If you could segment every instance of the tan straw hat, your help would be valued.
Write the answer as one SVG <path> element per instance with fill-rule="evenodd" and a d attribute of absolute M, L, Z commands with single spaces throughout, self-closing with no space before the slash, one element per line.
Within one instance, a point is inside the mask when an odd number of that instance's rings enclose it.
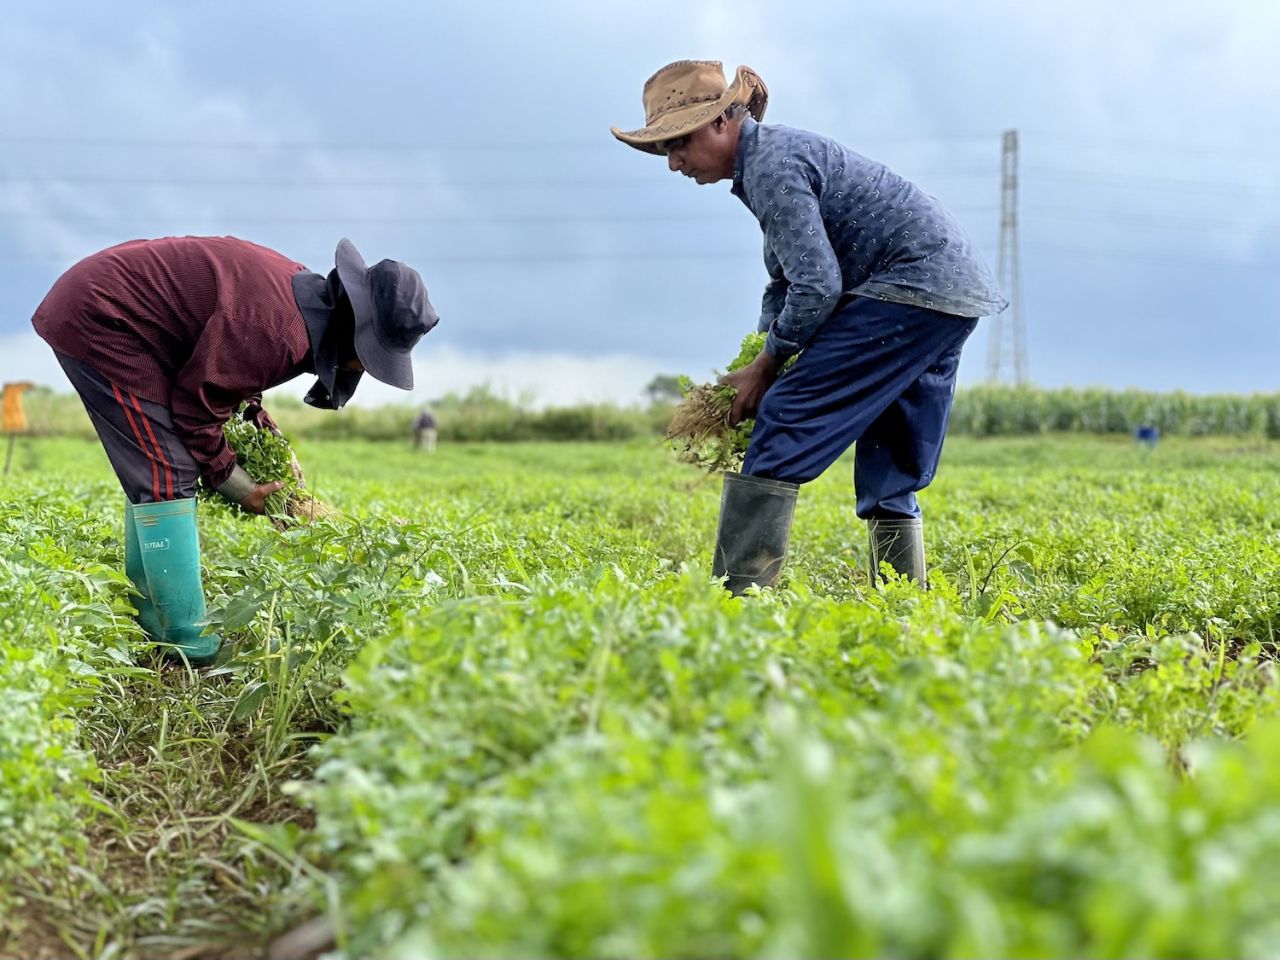
<path fill-rule="evenodd" d="M 721 61 L 681 60 L 664 66 L 645 82 L 642 95 L 646 124 L 643 128 L 626 132 L 614 127 L 610 129 L 616 138 L 644 152 L 659 154 L 659 143 L 684 136 L 710 123 L 734 102 L 744 104 L 755 119 L 761 120 L 767 104 L 768 92 L 762 78 L 747 66 L 738 67 L 733 83 L 726 84 Z"/>

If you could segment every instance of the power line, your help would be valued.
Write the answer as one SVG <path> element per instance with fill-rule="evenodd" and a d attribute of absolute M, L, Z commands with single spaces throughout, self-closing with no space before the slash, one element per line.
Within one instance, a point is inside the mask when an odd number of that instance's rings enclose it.
<path fill-rule="evenodd" d="M 701 216 L 688 214 L 596 215 L 511 215 L 497 216 L 467 215 L 445 216 L 434 215 L 389 217 L 351 216 L 338 213 L 326 216 L 244 216 L 219 212 L 183 215 L 168 213 L 156 215 L 97 216 L 72 213 L 57 215 L 24 213 L 15 215 L 0 214 L 3 219 L 68 222 L 89 225 L 109 226 L 120 223 L 159 223 L 206 222 L 211 219 L 239 225 L 328 224 L 395 225 L 466 224 L 527 224 L 532 225 L 598 223 L 625 224 L 629 223 L 716 222 L 751 222 L 747 215 L 711 214 Z"/>
<path fill-rule="evenodd" d="M 239 225 L 320 224 L 405 225 L 453 224 L 522 224 L 535 225 L 593 223 L 612 224 L 732 222 L 749 223 L 751 218 L 744 213 L 714 214 L 613 213 L 572 215 L 550 214 L 530 214 L 490 216 L 476 214 L 375 217 L 337 213 L 324 216 L 244 216 L 223 212 L 182 215 L 169 213 L 155 215 L 97 216 L 70 212 L 63 214 L 40 214 L 25 212 L 16 214 L 0 214 L 0 218 L 12 220 L 69 222 L 81 224 L 106 226 L 121 223 L 141 223 L 207 221 L 211 219 Z M 988 213 L 996 209 L 990 206 L 974 207 L 951 206 L 950 210 Z"/>
<path fill-rule="evenodd" d="M 1198 144 L 1184 140 L 1143 139 L 1105 136 L 1077 136 L 1032 131 L 1026 134 L 1033 139 L 1036 146 L 1054 144 L 1064 144 L 1091 149 L 1112 151 L 1117 148 L 1159 151 L 1184 156 L 1193 154 L 1202 155 L 1229 156 L 1237 159 L 1248 156 L 1252 152 L 1260 160 L 1270 159 L 1270 151 L 1260 151 L 1257 141 L 1232 145 L 1220 144 Z"/>
<path fill-rule="evenodd" d="M 13 183 L 33 185 L 105 185 L 142 187 L 173 186 L 235 188 L 258 187 L 276 189 L 285 188 L 308 189 L 396 189 L 408 187 L 433 187 L 440 188 L 473 187 L 523 189 L 548 186 L 565 187 L 584 187 L 652 186 L 656 181 L 652 175 L 530 178 L 438 179 L 405 178 L 393 179 L 334 179 L 222 177 L 155 177 L 84 175 L 26 175 L 0 174 L 0 183 Z M 971 172 L 944 171 L 932 173 L 914 174 L 915 178 L 951 179 L 980 178 L 989 175 L 976 170 Z"/>
<path fill-rule="evenodd" d="M 1045 220 L 1080 222 L 1103 226 L 1110 225 L 1163 227 L 1197 230 L 1227 229 L 1239 227 L 1241 221 L 1209 220 L 1194 218 L 1161 216 L 1151 216 L 1138 212 L 1109 209 L 1098 210 L 1092 215 L 1078 207 L 1061 207 L 1032 205 L 1024 208 L 1027 214 Z"/>
<path fill-rule="evenodd" d="M 472 179 L 436 178 L 337 178 L 225 176 L 221 177 L 109 175 L 97 174 L 50 174 L 0 173 L 0 183 L 35 185 L 103 185 L 137 187 L 182 186 L 192 187 L 298 189 L 395 189 L 409 187 L 502 187 L 520 189 L 553 186 L 571 187 L 652 185 L 656 179 L 650 174 L 632 175 L 628 174 L 557 177 L 499 177 Z M 1028 169 L 1040 179 L 1086 182 L 1091 185 L 1131 189 L 1167 186 L 1233 194 L 1249 192 L 1267 184 L 1263 181 L 1247 183 L 1153 175 L 1129 175 L 1075 168 L 1031 165 Z M 979 169 L 909 171 L 912 180 L 944 180 L 985 179 L 990 173 Z"/>
<path fill-rule="evenodd" d="M 1228 193 L 1234 195 L 1255 191 L 1258 187 L 1267 185 L 1264 180 L 1246 183 L 1144 174 L 1118 174 L 1113 171 L 1096 171 L 1078 168 L 1032 165 L 1028 168 L 1039 179 L 1045 178 L 1088 183 L 1095 186 L 1122 187 L 1126 189 L 1170 186 L 1219 193 Z"/>
<path fill-rule="evenodd" d="M 324 140 L 237 140 L 49 135 L 0 135 L 0 145 L 55 146 L 93 146 L 97 147 L 259 150 L 312 149 L 382 152 L 466 151 L 471 150 L 494 151 L 554 149 L 618 149 L 618 143 L 607 130 L 602 128 L 602 135 L 590 140 L 506 141 L 361 141 L 348 138 L 340 141 Z M 965 142 L 989 142 L 992 134 L 952 134 L 896 136 L 860 136 L 859 141 L 866 143 L 902 145 L 913 144 L 941 145 Z"/>
<path fill-rule="evenodd" d="M 539 215 L 526 213 L 492 215 L 438 214 L 384 216 L 362 215 L 264 215 L 258 210 L 246 217 L 216 210 L 179 214 L 86 215 L 72 211 L 48 214 L 25 211 L 1 216 L 13 220 L 99 225 L 177 223 L 226 226 L 261 225 L 355 224 L 381 226 L 447 224 L 503 225 L 712 223 L 743 219 L 728 214 L 668 214 L 653 211 Z M 40 186 L 72 184 L 152 188 L 166 186 L 291 189 L 511 188 L 530 192 L 543 187 L 648 186 L 656 181 L 653 175 L 452 180 L 445 178 L 304 178 L 300 177 L 85 175 L 0 173 L 0 183 Z M 316 141 L 152 140 L 123 138 L 30 136 L 0 136 L 0 144 L 58 146 L 83 145 L 224 148 L 330 147 L 340 149 L 401 150 L 508 149 L 522 146 L 516 143 L 396 143 L 368 144 Z M 538 263 L 586 261 L 735 259 L 747 255 L 727 251 L 711 254 L 604 253 L 467 254 L 453 251 L 433 259 L 443 263 Z M 1048 164 L 1031 168 L 1040 178 L 1085 180 L 1093 185 L 1149 189 L 1163 184 L 1182 188 L 1238 192 L 1244 185 L 1211 180 L 1162 176 L 1128 176 L 1111 171 L 1090 171 L 1077 167 Z M 1020 310 L 1021 293 L 1017 249 L 1017 134 L 1011 130 L 1004 135 L 1006 156 L 1013 135 L 1012 168 L 1003 176 L 1000 251 L 1002 277 Z M 1089 216 L 1079 208 L 1031 207 L 1030 212 L 1038 220 L 1120 228 L 1134 226 L 1168 229 L 1209 230 L 1216 228 L 1205 222 L 1138 215 Z M 1132 258 L 1130 251 L 1110 251 L 1093 244 L 1083 248 L 1035 243 L 1036 248 L 1072 253 Z M 987 172 L 955 169 L 931 173 L 912 172 L 912 179 L 965 179 L 989 176 Z M 983 134 L 896 138 L 899 143 L 956 143 L 986 138 Z M 594 141 L 551 141 L 523 146 L 566 147 L 595 146 Z M 955 213 L 984 213 L 994 209 L 988 205 L 947 205 Z M 1219 260 L 1224 264 L 1265 266 L 1234 260 Z M 1185 257 L 1178 262 L 1213 262 L 1204 258 Z M 66 264 L 67 257 L 43 261 Z M 1009 321 L 1021 325 L 1011 312 Z"/>
<path fill-rule="evenodd" d="M 1269 269 L 1280 268 L 1280 260 L 1243 259 L 1204 254 L 1186 255 L 1168 254 L 1157 251 L 1124 249 L 1100 247 L 1094 245 L 1078 246 L 1042 241 L 1029 241 L 1027 246 L 1061 255 L 1084 258 L 1109 260 L 1119 265 L 1130 262 L 1143 262 L 1164 264 L 1225 266 L 1243 269 Z"/>
<path fill-rule="evenodd" d="M 0 135 L 0 145 L 12 147 L 82 147 L 155 150 L 176 149 L 264 151 L 313 149 L 346 152 L 399 153 L 432 152 L 454 153 L 473 151 L 502 153 L 512 150 L 616 150 L 617 142 L 603 129 L 601 135 L 589 139 L 424 141 L 400 141 L 300 139 L 265 140 L 251 139 L 132 137 L 30 133 Z M 1042 131 L 1023 134 L 1032 137 L 1035 145 L 1060 144 L 1093 151 L 1104 150 L 1113 153 L 1117 147 L 1128 150 L 1174 152 L 1177 156 L 1200 155 L 1226 156 L 1236 159 L 1252 156 L 1265 163 L 1270 157 L 1255 142 L 1235 145 L 1194 143 L 1181 139 L 1130 138 Z M 962 144 L 986 145 L 996 136 L 995 132 L 946 132 L 937 134 L 888 135 L 882 136 L 860 134 L 850 140 L 876 146 L 942 146 Z"/>
<path fill-rule="evenodd" d="M 559 263 L 569 264 L 585 261 L 699 261 L 743 259 L 760 260 L 759 248 L 741 251 L 653 252 L 638 251 L 609 253 L 599 252 L 513 254 L 415 254 L 424 264 L 447 263 L 465 264 L 470 263 L 532 264 Z M 46 257 L 8 256 L 0 253 L 0 263 L 31 263 L 68 264 L 75 261 L 76 257 Z"/>
<path fill-rule="evenodd" d="M 1240 224 L 1163 221 L 1156 219 L 1126 218 L 1103 218 L 1084 216 L 1073 216 L 1069 214 L 1049 215 L 1029 213 L 1027 217 L 1037 224 L 1058 224 L 1086 226 L 1092 229 L 1108 229 L 1130 231 L 1144 231 L 1155 230 L 1168 231 L 1193 236 L 1210 234 L 1217 239 L 1235 239 L 1243 241 L 1254 241 L 1264 229 L 1260 228 L 1252 231 L 1240 230 Z"/>
<path fill-rule="evenodd" d="M 485 263 L 489 264 L 597 261 L 714 261 L 739 259 L 758 263 L 760 252 L 758 248 L 735 250 L 670 252 L 666 251 L 629 251 L 607 252 L 594 251 L 520 254 L 516 253 L 416 253 L 425 263 Z M 1206 255 L 1182 255 L 1090 245 L 1074 245 L 1032 240 L 1025 243 L 1027 247 L 1061 254 L 1118 261 L 1140 260 L 1176 264 L 1209 264 L 1245 268 L 1280 268 L 1280 260 L 1252 260 Z M 69 264 L 81 255 L 54 257 L 31 256 L 24 253 L 0 251 L 0 263 L 28 263 Z"/>

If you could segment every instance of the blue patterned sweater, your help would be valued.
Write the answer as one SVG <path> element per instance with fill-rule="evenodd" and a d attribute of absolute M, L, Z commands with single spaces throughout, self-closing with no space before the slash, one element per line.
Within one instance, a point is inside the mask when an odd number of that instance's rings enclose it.
<path fill-rule="evenodd" d="M 761 124 L 746 117 L 740 133 L 732 190 L 756 216 L 764 233 L 764 260 L 771 279 L 765 290 L 758 330 L 768 333 L 767 352 L 782 359 L 800 351 L 847 293 L 918 306 L 966 318 L 996 314 L 1007 307 L 991 272 L 958 222 L 933 197 L 877 162 L 864 157 L 828 138 L 783 126 Z"/>

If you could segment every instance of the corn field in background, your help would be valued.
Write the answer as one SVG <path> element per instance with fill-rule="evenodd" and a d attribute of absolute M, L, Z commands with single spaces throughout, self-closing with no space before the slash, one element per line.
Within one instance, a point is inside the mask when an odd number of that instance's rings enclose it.
<path fill-rule="evenodd" d="M 1280 437 L 1280 394 L 1229 395 L 1195 395 L 1182 392 L 1165 393 L 1068 388 L 1052 389 L 993 387 L 983 386 L 958 391 L 951 419 L 951 431 L 976 436 L 1010 436 L 1060 432 L 1103 434 L 1129 434 L 1140 425 L 1154 425 L 1165 435 L 1190 436 L 1253 436 Z"/>

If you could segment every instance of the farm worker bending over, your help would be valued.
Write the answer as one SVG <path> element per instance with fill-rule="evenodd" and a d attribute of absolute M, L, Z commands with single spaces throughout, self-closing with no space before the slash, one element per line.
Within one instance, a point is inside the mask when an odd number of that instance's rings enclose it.
<path fill-rule="evenodd" d="M 313 406 L 337 410 L 349 400 L 365 370 L 381 381 L 408 390 L 413 384 L 410 350 L 438 321 L 419 273 L 391 259 L 368 268 L 349 239 L 338 243 L 335 268 L 325 277 L 268 248 L 231 237 L 185 237 L 126 242 L 85 258 L 57 280 L 34 314 L 33 327 L 49 343 L 84 404 L 127 496 L 125 523 L 126 571 L 139 593 L 139 622 L 148 635 L 198 665 L 212 661 L 221 639 L 201 632 L 205 613 L 194 498 L 198 478 L 249 512 L 263 513 L 265 498 L 282 484 L 258 484 L 238 465 L 221 429 L 243 400 L 249 403 L 246 414 L 260 428 L 277 429 L 261 405 L 262 392 L 306 372 L 318 378 L 304 400 Z"/>
<path fill-rule="evenodd" d="M 741 474 L 727 474 L 717 537 L 716 575 L 729 574 L 728 587 L 738 593 L 750 583 L 772 584 L 784 563 L 797 486 L 814 479 L 857 442 L 854 473 L 858 516 L 869 521 L 872 576 L 883 559 L 901 574 L 924 581 L 922 521 L 915 493 L 929 484 L 938 466 L 961 350 L 978 317 L 1000 312 L 1007 304 L 966 233 L 933 197 L 883 166 L 825 137 L 784 126 L 760 124 L 769 94 L 760 76 L 743 66 L 727 85 L 719 62 L 684 60 L 664 66 L 644 84 L 645 127 L 613 135 L 639 150 L 666 157 L 669 169 L 705 185 L 726 180 L 762 228 L 768 276 L 757 329 L 768 334 L 765 348 L 753 363 L 721 380 L 738 390 L 729 418 L 733 424 L 754 416 L 756 421 Z M 793 368 L 779 378 L 783 363 L 799 353 Z"/>

